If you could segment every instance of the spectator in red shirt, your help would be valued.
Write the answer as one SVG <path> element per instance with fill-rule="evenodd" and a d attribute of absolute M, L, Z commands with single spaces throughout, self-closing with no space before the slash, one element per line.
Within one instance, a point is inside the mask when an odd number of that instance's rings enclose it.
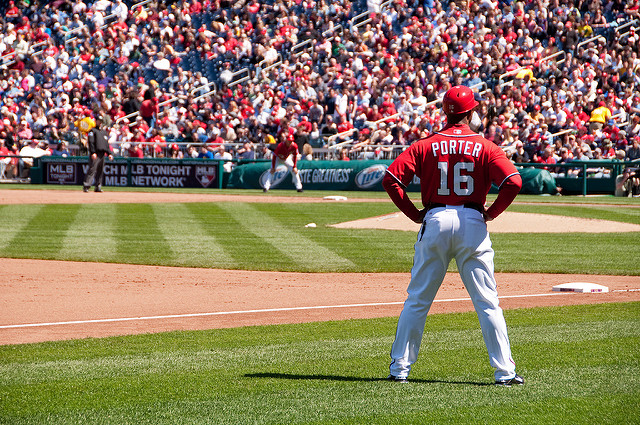
<path fill-rule="evenodd" d="M 138 143 L 134 143 L 132 142 L 128 150 L 129 157 L 136 158 L 142 158 L 144 157 L 144 153 L 139 144 Z"/>
<path fill-rule="evenodd" d="M 548 145 L 543 149 L 542 154 L 539 158 L 537 155 L 534 155 L 534 162 L 540 163 L 543 164 L 556 164 L 557 162 L 554 156 L 554 149 L 552 145 Z M 544 169 L 548 169 L 548 167 L 544 167 Z"/>
<path fill-rule="evenodd" d="M 140 115 L 144 120 L 150 128 L 154 126 L 155 120 L 159 111 L 158 102 L 158 97 L 152 97 L 154 98 L 144 100 L 141 105 L 140 110 Z"/>
<path fill-rule="evenodd" d="M 374 122 L 379 120 L 383 118 L 384 117 L 382 113 L 381 113 L 377 104 L 374 104 L 367 112 L 367 120 L 370 121 Z"/>
<path fill-rule="evenodd" d="M 157 129 L 151 129 L 151 137 L 146 139 L 146 143 L 153 151 L 154 157 L 164 157 L 164 150 L 167 146 L 165 138 Z"/>
<path fill-rule="evenodd" d="M 10 1 L 9 2 L 9 6 L 5 13 L 5 16 L 9 22 L 15 22 L 19 21 L 21 16 L 22 16 L 22 12 L 20 10 L 16 5 L 15 7 L 15 2 L 12 0 Z"/>
<path fill-rule="evenodd" d="M 340 115 L 338 115 L 336 125 L 337 123 L 337 127 L 338 133 L 342 133 L 350 130 L 353 129 L 353 125 L 347 120 L 346 120 L 344 116 Z"/>

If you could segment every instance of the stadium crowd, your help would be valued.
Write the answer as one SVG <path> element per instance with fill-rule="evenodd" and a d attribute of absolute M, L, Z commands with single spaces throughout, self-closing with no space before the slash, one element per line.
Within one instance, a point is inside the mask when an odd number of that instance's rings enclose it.
<path fill-rule="evenodd" d="M 393 0 L 374 12 L 363 1 L 273 0 L 143 2 L 138 5 L 118 0 L 33 2 L 11 2 L 0 21 L 0 155 L 40 156 L 85 154 L 86 135 L 99 115 L 105 118 L 114 152 L 125 157 L 233 157 L 247 159 L 270 157 L 268 146 L 288 137 L 295 139 L 307 159 L 330 145 L 346 141 L 335 153 L 339 159 L 387 158 L 444 123 L 438 100 L 452 85 L 464 84 L 481 91 L 486 100 L 482 105 L 483 132 L 516 162 L 562 163 L 577 159 L 638 159 L 640 155 L 640 46 L 640 10 L 638 0 L 532 0 L 513 2 L 486 0 L 463 2 Z M 1 170 L 7 178 L 28 172 L 29 159 L 5 158 Z"/>

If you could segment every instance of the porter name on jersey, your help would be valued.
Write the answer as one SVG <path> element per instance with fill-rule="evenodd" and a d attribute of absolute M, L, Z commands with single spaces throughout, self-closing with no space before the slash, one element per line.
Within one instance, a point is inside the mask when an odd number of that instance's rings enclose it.
<path fill-rule="evenodd" d="M 437 157 L 443 155 L 456 155 L 454 154 L 469 155 L 479 159 L 482 148 L 482 144 L 478 142 L 467 141 L 463 140 L 443 140 L 432 142 L 431 147 L 434 156 Z"/>

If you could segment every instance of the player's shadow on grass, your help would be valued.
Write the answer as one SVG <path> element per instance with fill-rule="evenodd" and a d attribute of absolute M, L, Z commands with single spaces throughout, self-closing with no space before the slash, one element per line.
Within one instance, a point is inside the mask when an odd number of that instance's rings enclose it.
<path fill-rule="evenodd" d="M 329 380 L 347 382 L 368 382 L 387 381 L 387 378 L 347 376 L 334 375 L 316 374 L 312 375 L 308 374 L 267 373 L 266 371 L 262 373 L 249 373 L 244 375 L 244 377 L 251 378 L 271 378 L 278 379 L 301 380 Z M 482 382 L 462 381 L 432 380 L 434 379 L 416 379 L 410 378 L 409 383 L 453 384 L 460 385 L 487 386 L 492 386 L 493 383 Z"/>

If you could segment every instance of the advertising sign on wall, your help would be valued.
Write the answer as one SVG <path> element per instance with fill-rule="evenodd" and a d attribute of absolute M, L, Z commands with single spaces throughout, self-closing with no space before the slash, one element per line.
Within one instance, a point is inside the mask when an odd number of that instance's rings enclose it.
<path fill-rule="evenodd" d="M 232 188 L 259 189 L 263 188 L 271 166 L 271 161 L 238 164 L 229 175 L 222 173 L 222 160 L 188 159 L 179 160 L 165 159 L 142 159 L 118 158 L 105 164 L 105 186 L 163 187 L 172 188 Z M 392 160 L 359 160 L 357 161 L 299 161 L 297 165 L 303 186 L 307 190 L 356 191 L 383 191 L 382 181 Z M 39 161 L 40 176 L 37 180 L 32 177 L 32 182 L 55 184 L 81 185 L 88 170 L 88 159 L 84 157 L 63 158 L 59 157 L 41 157 Z M 547 170 L 530 168 L 519 168 L 523 181 L 522 194 L 556 193 L 556 181 Z M 272 189 L 294 189 L 290 172 L 284 165 L 277 168 L 273 180 Z M 420 180 L 415 176 L 408 186 L 408 191 L 420 192 Z"/>
<path fill-rule="evenodd" d="M 337 190 L 360 191 L 378 191 L 383 190 L 382 181 L 392 160 L 359 160 L 357 161 L 299 161 L 297 165 L 303 185 L 305 190 Z M 270 161 L 256 163 L 242 164 L 235 167 L 230 177 L 227 187 L 234 188 L 256 189 L 263 188 L 271 165 Z M 519 169 L 524 183 L 522 193 L 538 194 L 543 193 L 555 193 L 556 189 L 555 180 L 547 170 L 531 169 Z M 272 185 L 272 189 L 294 189 L 290 172 L 284 165 L 276 169 Z M 420 192 L 420 179 L 415 176 L 408 186 L 410 192 Z M 491 189 L 494 193 L 497 188 Z"/>
<path fill-rule="evenodd" d="M 362 160 L 345 162 L 339 161 L 298 161 L 297 166 L 304 189 L 315 190 L 382 190 L 382 180 L 391 161 Z M 271 166 L 270 162 L 258 162 L 260 163 L 243 164 L 234 168 L 229 180 L 228 187 L 235 188 L 263 188 Z M 275 189 L 294 189 L 291 175 L 286 166 L 282 165 L 276 168 L 271 187 Z M 410 190 L 418 190 L 418 184 L 414 188 L 412 183 Z"/>
<path fill-rule="evenodd" d="M 117 159 L 112 162 L 107 162 L 104 167 L 104 186 L 164 187 L 171 188 L 218 188 L 219 176 L 218 161 L 196 160 L 145 160 Z M 44 183 L 78 185 L 82 184 L 89 169 L 88 158 L 70 158 L 42 157 L 41 162 L 44 174 Z"/>

